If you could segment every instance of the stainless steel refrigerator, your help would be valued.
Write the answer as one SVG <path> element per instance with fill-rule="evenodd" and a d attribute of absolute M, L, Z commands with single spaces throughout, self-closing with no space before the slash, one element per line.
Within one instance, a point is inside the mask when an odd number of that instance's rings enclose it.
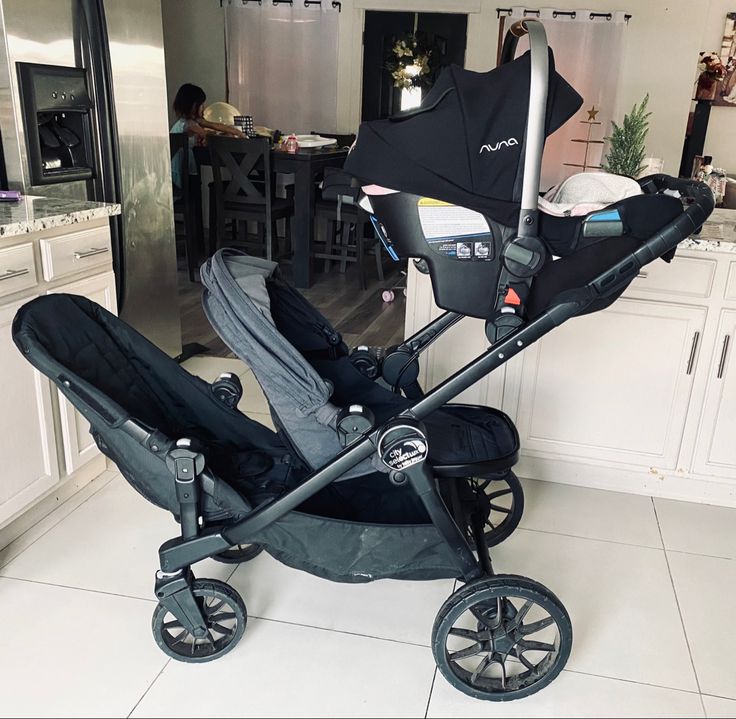
<path fill-rule="evenodd" d="M 122 317 L 171 356 L 181 352 L 181 330 L 177 288 L 176 259 L 168 131 L 168 107 L 160 0 L 0 0 L 2 43 L 0 50 L 0 123 L 8 185 L 29 194 L 122 203 L 122 216 L 111 219 L 113 264 L 116 275 L 119 311 Z M 23 93 L 19 83 L 18 64 L 82 68 L 90 100 L 88 131 L 94 161 L 88 174 L 40 181 L 34 173 L 32 141 L 24 119 Z"/>

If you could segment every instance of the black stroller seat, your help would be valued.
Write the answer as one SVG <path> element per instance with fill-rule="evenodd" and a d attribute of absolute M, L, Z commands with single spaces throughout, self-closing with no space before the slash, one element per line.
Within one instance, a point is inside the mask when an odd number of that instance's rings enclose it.
<path fill-rule="evenodd" d="M 132 487 L 152 503 L 171 512 L 179 522 L 185 523 L 172 457 L 189 452 L 202 457 L 203 465 L 195 468 L 204 480 L 196 504 L 202 527 L 235 525 L 255 510 L 303 483 L 308 470 L 275 433 L 217 398 L 214 386 L 191 374 L 120 319 L 85 297 L 58 293 L 38 298 L 21 307 L 13 323 L 14 342 L 36 367 L 48 376 L 90 423 L 92 435 L 103 454 L 113 460 Z M 258 536 L 257 544 L 284 563 L 338 582 L 365 582 L 384 577 L 419 579 L 455 577 L 459 570 L 418 497 L 409 486 L 393 486 L 385 473 L 374 472 L 328 486 L 304 499 L 292 512 Z M 244 556 L 226 547 L 214 557 L 227 561 Z"/>

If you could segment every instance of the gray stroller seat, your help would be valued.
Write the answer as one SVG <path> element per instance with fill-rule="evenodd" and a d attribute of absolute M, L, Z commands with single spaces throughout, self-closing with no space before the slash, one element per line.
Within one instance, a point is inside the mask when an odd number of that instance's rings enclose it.
<path fill-rule="evenodd" d="M 313 469 L 323 466 L 343 450 L 336 428 L 336 421 L 342 408 L 361 404 L 369 408 L 379 424 L 411 406 L 411 401 L 367 378 L 349 361 L 347 348 L 329 322 L 296 290 L 281 279 L 277 264 L 227 248 L 217 252 L 201 269 L 204 287 L 203 305 L 209 321 L 228 346 L 251 368 L 269 402 L 275 424 L 296 453 Z M 518 436 L 510 419 L 500 411 L 484 407 L 447 405 L 424 419 L 431 442 L 429 461 L 438 476 L 464 476 L 485 477 L 507 472 L 517 460 Z M 345 478 L 387 469 L 379 463 L 368 459 L 354 468 Z"/>

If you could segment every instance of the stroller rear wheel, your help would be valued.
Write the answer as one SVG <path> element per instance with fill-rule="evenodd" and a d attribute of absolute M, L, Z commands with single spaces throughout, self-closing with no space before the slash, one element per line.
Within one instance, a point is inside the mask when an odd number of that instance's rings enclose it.
<path fill-rule="evenodd" d="M 197 663 L 213 660 L 223 655 L 232 649 L 242 637 L 247 621 L 246 607 L 238 592 L 224 582 L 207 579 L 196 579 L 192 584 L 192 591 L 199 604 L 206 619 L 207 635 L 203 637 L 196 637 L 189 631 L 161 603 L 156 607 L 152 620 L 152 630 L 157 644 L 166 654 L 180 661 Z"/>
<path fill-rule="evenodd" d="M 557 597 L 544 586 L 530 579 L 513 575 L 498 575 L 471 582 L 450 596 L 438 613 L 432 633 L 432 649 L 439 670 L 452 686 L 475 698 L 493 701 L 503 701 L 525 697 L 543 688 L 559 674 L 567 662 L 572 644 L 572 628 L 568 613 Z"/>
<path fill-rule="evenodd" d="M 253 559 L 263 551 L 264 547 L 259 544 L 238 544 L 227 550 L 218 554 L 212 556 L 213 559 L 222 563 L 231 564 L 239 564 Z"/>
<path fill-rule="evenodd" d="M 510 470 L 501 478 L 472 478 L 470 482 L 473 490 L 486 495 L 485 500 L 489 506 L 489 513 L 485 520 L 484 533 L 487 546 L 491 547 L 497 545 L 510 536 L 517 527 L 522 517 L 524 506 L 524 495 L 522 486 L 517 477 Z"/>

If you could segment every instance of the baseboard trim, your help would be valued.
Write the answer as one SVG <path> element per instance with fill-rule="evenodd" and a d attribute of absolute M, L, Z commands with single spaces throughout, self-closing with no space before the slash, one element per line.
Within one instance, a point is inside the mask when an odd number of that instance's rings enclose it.
<path fill-rule="evenodd" d="M 103 455 L 99 454 L 80 468 L 72 475 L 63 479 L 60 483 L 55 486 L 41 499 L 15 516 L 6 524 L 0 528 L 0 551 L 36 525 L 70 499 L 92 481 L 108 470 L 106 459 Z"/>
<path fill-rule="evenodd" d="M 658 472 L 647 469 L 637 469 L 607 466 L 554 459 L 534 457 L 522 454 L 514 470 L 519 477 L 600 489 L 736 508 L 736 482 L 674 473 Z"/>

